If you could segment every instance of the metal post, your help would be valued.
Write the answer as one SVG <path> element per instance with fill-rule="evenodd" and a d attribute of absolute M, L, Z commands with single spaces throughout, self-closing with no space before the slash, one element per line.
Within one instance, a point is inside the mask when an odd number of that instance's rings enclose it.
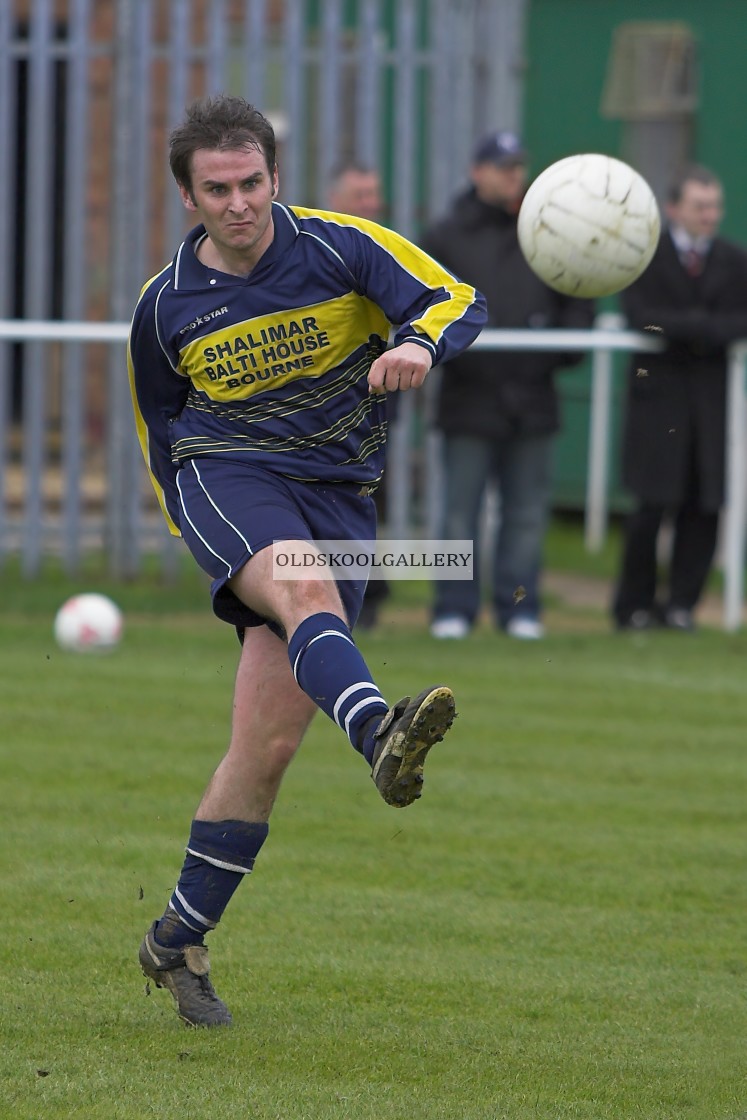
<path fill-rule="evenodd" d="M 49 195 L 53 169 L 52 164 L 53 140 L 50 107 L 54 90 L 51 51 L 52 33 L 52 10 L 48 0 L 37 0 L 31 15 L 28 66 L 29 99 L 25 126 L 27 134 L 27 220 L 24 249 L 25 259 L 24 314 L 40 319 L 50 314 L 50 270 L 48 262 L 48 246 L 52 240 L 52 225 Z M 23 370 L 23 435 L 22 458 L 25 480 L 22 571 L 27 578 L 38 575 L 42 562 L 45 528 L 43 481 L 47 455 L 46 436 L 50 351 L 35 340 L 25 348 Z"/>
<path fill-rule="evenodd" d="M 342 9 L 340 0 L 326 0 L 321 13 L 319 56 L 325 62 L 321 65 L 319 100 L 320 118 L 324 123 L 324 128 L 328 139 L 318 147 L 315 190 L 314 195 L 319 205 L 325 206 L 332 170 L 340 158 L 341 112 L 343 71 L 342 64 Z"/>
<path fill-rule="evenodd" d="M 10 49 L 11 44 L 12 14 L 9 5 L 0 5 L 0 181 L 6 184 L 12 183 L 15 154 L 12 150 L 12 124 L 16 110 Z M 5 470 L 10 457 L 11 369 L 11 351 L 7 344 L 0 342 L 0 567 L 2 567 L 7 549 L 6 479 Z M 6 258 L 0 257 L 0 316 L 11 315 L 12 279 L 13 262 L 9 252 Z M 0 245 L 10 246 L 10 233 L 12 226 L 12 203 L 11 190 L 7 189 L 0 200 Z"/>
<path fill-rule="evenodd" d="M 362 0 L 357 39 L 357 58 L 356 62 L 357 78 L 356 120 L 355 137 L 355 153 L 357 158 L 376 169 L 381 168 L 379 126 L 381 117 L 380 108 L 380 49 L 379 8 L 377 0 Z"/>
<path fill-rule="evenodd" d="M 608 511 L 609 445 L 612 396 L 613 356 L 612 350 L 600 349 L 593 352 L 589 439 L 585 515 L 585 544 L 588 551 L 595 553 L 600 551 L 606 538 Z M 602 330 L 622 329 L 625 319 L 619 314 L 605 313 L 597 317 L 595 327 Z"/>
<path fill-rule="evenodd" d="M 726 502 L 724 514 L 724 628 L 728 631 L 735 631 L 741 627 L 744 595 L 744 559 L 747 501 L 747 450 L 744 445 L 747 434 L 747 405 L 745 395 L 745 361 L 747 357 L 747 343 L 737 343 L 730 348 L 728 359 L 727 378 L 726 487 Z"/>
<path fill-rule="evenodd" d="M 305 179 L 305 154 L 302 142 L 305 132 L 307 117 L 307 108 L 304 97 L 306 52 L 305 37 L 305 7 L 300 0 L 286 0 L 285 11 L 283 54 L 285 106 L 287 132 L 283 146 L 283 161 L 280 170 L 280 194 L 282 199 L 294 203 L 302 196 L 301 186 Z"/>
<path fill-rule="evenodd" d="M 114 96 L 114 122 L 112 173 L 112 282 L 110 303 L 114 319 L 125 321 L 130 317 L 138 289 L 138 282 L 133 273 L 132 248 L 133 231 L 142 227 L 136 208 L 143 205 L 134 186 L 138 180 L 137 169 L 133 169 L 133 155 L 141 150 L 136 141 L 138 123 L 132 111 L 138 96 L 136 77 L 137 44 L 136 33 L 138 23 L 135 6 L 124 0 L 118 0 L 116 11 L 116 30 Z M 127 519 L 128 499 L 127 463 L 132 424 L 129 409 L 127 380 L 123 375 L 123 352 L 121 346 L 109 346 L 109 417 L 108 448 L 109 488 L 106 507 L 106 542 L 110 571 L 117 577 L 130 575 L 128 560 L 129 548 Z"/>
<path fill-rule="evenodd" d="M 77 319 L 85 315 L 87 285 L 85 212 L 81 204 L 89 178 L 89 148 L 87 110 L 89 0 L 75 0 L 71 12 L 67 66 L 67 108 L 65 171 L 66 184 L 65 203 L 63 316 L 66 320 Z M 61 532 L 64 567 L 69 576 L 78 571 L 81 558 L 82 528 L 82 483 L 85 431 L 85 374 L 83 346 L 77 341 L 65 347 L 63 356 L 62 433 L 63 439 L 61 453 L 63 473 L 62 515 Z"/>

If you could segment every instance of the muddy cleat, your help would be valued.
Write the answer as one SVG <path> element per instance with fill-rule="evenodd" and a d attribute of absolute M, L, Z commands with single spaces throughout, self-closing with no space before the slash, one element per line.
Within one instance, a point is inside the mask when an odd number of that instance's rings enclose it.
<path fill-rule="evenodd" d="M 423 766 L 428 752 L 433 745 L 441 740 L 456 716 L 453 693 L 447 686 L 437 686 L 425 690 L 413 699 L 406 697 L 389 710 L 379 726 L 374 737 L 378 742 L 373 755 L 372 778 L 384 800 L 394 807 L 405 807 L 421 796 L 423 779 Z"/>
<path fill-rule="evenodd" d="M 218 997 L 208 977 L 209 967 L 207 948 L 203 945 L 187 946 L 183 949 L 171 949 L 155 943 L 154 932 L 157 925 L 155 921 L 146 934 L 139 951 L 139 960 L 143 973 L 159 987 L 167 988 L 175 999 L 179 1015 L 187 1025 L 210 1027 L 231 1025 L 232 1017 L 226 1006 Z"/>

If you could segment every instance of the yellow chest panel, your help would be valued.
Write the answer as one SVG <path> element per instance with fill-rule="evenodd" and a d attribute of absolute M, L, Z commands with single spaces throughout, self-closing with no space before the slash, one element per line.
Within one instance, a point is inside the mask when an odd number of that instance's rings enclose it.
<path fill-rule="evenodd" d="M 381 310 L 369 300 L 351 292 L 331 300 L 226 325 L 185 346 L 180 353 L 179 371 L 191 379 L 197 389 L 215 401 L 241 400 L 271 388 L 277 388 L 300 378 L 320 376 L 342 365 L 374 333 L 386 339 L 390 325 Z"/>

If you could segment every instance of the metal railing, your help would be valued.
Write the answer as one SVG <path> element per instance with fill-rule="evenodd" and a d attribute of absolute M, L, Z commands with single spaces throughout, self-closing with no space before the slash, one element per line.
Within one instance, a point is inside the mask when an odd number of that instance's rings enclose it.
<path fill-rule="evenodd" d="M 598 551 L 604 542 L 609 517 L 609 434 L 611 429 L 614 353 L 622 351 L 656 352 L 662 346 L 657 336 L 624 330 L 620 315 L 600 315 L 593 330 L 484 330 L 472 349 L 511 350 L 589 351 L 592 355 L 590 412 L 585 511 L 585 541 L 588 551 Z M 747 397 L 745 389 L 746 340 L 730 347 L 728 365 L 726 453 L 726 498 L 723 529 L 724 629 L 734 631 L 742 625 L 744 594 L 744 564 L 747 529 Z M 116 548 L 126 539 L 131 559 L 124 566 L 120 557 L 112 555 L 110 566 L 114 574 L 136 575 L 140 553 L 149 548 L 160 551 L 165 569 L 173 568 L 173 543 L 158 522 L 161 515 L 143 516 L 142 504 L 133 499 L 144 477 L 133 432 L 123 437 L 124 449 L 107 446 L 109 471 L 119 476 L 106 478 L 103 499 L 108 518 L 117 521 L 117 532 L 102 530 L 100 539 Z M 41 475 L 45 466 L 42 451 L 23 456 L 25 478 L 24 497 L 13 542 L 9 543 L 3 475 L 9 460 L 7 404 L 0 392 L 0 557 L 20 550 L 24 572 L 32 577 L 49 542 L 41 496 Z M 410 465 L 413 394 L 403 394 L 399 418 L 392 428 L 389 450 L 387 524 L 393 538 L 413 535 Z M 11 342 L 58 343 L 104 343 L 123 348 L 130 324 L 118 322 L 64 322 L 0 319 L 0 345 Z M 80 505 L 81 461 L 76 453 L 65 455 L 65 440 L 79 438 L 81 419 L 63 410 L 62 428 L 64 488 L 70 497 L 60 516 L 71 523 L 61 525 L 55 547 L 66 559 L 68 569 L 75 571 L 83 551 Z M 426 535 L 434 536 L 441 485 L 438 437 L 430 432 L 425 441 L 424 495 Z M 21 441 L 41 439 L 44 422 L 25 409 Z M 108 494 L 129 495 L 125 510 L 113 509 Z M 124 397 L 118 393 L 115 408 L 121 409 Z M 122 351 L 122 385 L 126 384 Z M 122 433 L 121 415 L 115 429 Z"/>

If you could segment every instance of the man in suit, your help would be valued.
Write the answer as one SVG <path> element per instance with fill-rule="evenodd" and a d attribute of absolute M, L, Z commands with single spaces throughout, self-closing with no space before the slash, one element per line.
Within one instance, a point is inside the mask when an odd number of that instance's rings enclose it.
<path fill-rule="evenodd" d="M 717 176 L 704 167 L 688 167 L 671 187 L 666 207 L 667 225 L 649 269 L 621 295 L 622 306 L 632 329 L 656 331 L 666 344 L 659 354 L 633 354 L 629 375 L 627 409 L 623 440 L 623 480 L 637 501 L 626 523 L 621 570 L 613 604 L 613 617 L 617 629 L 642 629 L 661 624 L 680 630 L 693 630 L 695 611 L 711 569 L 717 541 L 719 511 L 724 497 L 726 354 L 730 342 L 747 337 L 747 251 L 717 235 L 723 215 L 723 189 Z M 665 514 L 673 519 L 673 537 L 667 589 L 658 597 L 657 539 Z"/>

